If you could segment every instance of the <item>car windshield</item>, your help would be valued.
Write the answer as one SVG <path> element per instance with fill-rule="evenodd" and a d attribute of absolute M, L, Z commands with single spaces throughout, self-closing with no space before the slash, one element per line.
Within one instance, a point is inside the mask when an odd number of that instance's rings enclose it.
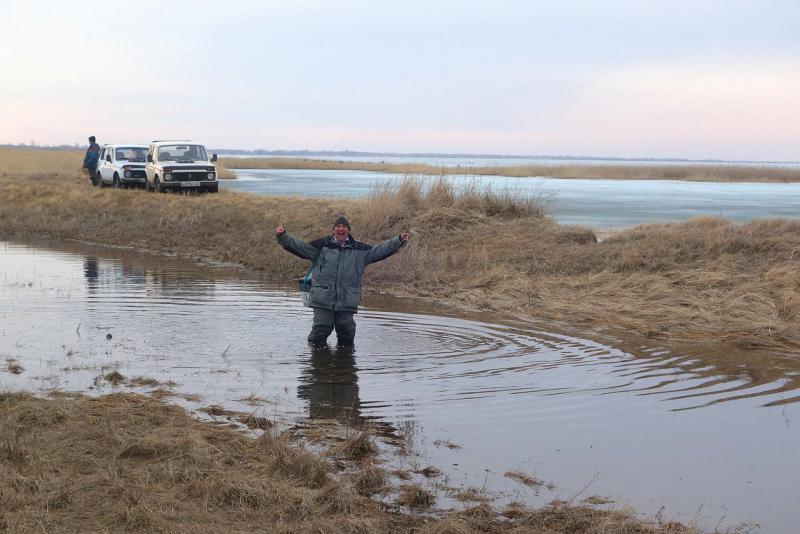
<path fill-rule="evenodd" d="M 163 145 L 158 148 L 158 161 L 165 161 L 192 162 L 200 160 L 207 160 L 206 152 L 202 145 L 195 145 L 189 144 L 181 145 L 178 144 L 174 145 Z"/>
<path fill-rule="evenodd" d="M 146 147 L 117 147 L 115 151 L 116 160 L 138 161 L 143 162 L 145 161 L 146 151 Z"/>

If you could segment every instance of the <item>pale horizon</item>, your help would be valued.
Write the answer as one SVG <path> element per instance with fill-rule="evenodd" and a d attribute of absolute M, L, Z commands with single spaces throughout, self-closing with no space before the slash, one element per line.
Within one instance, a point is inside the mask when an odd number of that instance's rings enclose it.
<path fill-rule="evenodd" d="M 176 1 L 166 5 L 150 2 L 13 3 L 3 8 L 9 23 L 0 38 L 5 53 L 0 60 L 6 82 L 0 88 L 0 144 L 82 145 L 91 134 L 102 143 L 147 143 L 155 138 L 188 138 L 219 149 L 546 156 L 748 161 L 798 161 L 800 130 L 800 4 L 786 0 L 677 2 L 618 0 L 599 4 L 587 1 L 545 2 L 409 2 L 397 5 L 356 2 L 231 2 L 221 9 L 218 3 Z"/>

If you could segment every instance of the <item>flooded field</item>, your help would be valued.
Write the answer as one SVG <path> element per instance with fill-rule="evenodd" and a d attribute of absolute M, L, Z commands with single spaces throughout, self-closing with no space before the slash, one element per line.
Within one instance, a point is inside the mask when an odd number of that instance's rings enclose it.
<path fill-rule="evenodd" d="M 543 177 L 521 178 L 489 176 L 452 175 L 446 178 L 456 184 L 477 183 L 495 192 L 538 197 L 542 200 L 555 220 L 564 224 L 577 224 L 603 230 L 625 228 L 645 223 L 679 221 L 702 215 L 723 216 L 738 222 L 747 222 L 756 218 L 797 217 L 800 212 L 800 184 L 768 183 L 732 183 L 647 180 L 559 179 Z M 266 195 L 338 196 L 361 197 L 368 195 L 374 185 L 397 179 L 394 175 L 381 172 L 345 170 L 294 170 L 238 169 L 236 180 L 221 181 L 221 187 L 235 191 Z"/>
<path fill-rule="evenodd" d="M 409 299 L 367 298 L 357 320 L 359 328 L 354 351 L 331 347 L 313 350 L 305 342 L 312 315 L 293 290 L 271 286 L 252 275 L 231 268 L 203 266 L 177 259 L 70 243 L 0 243 L 0 390 L 112 392 L 132 390 L 125 384 L 114 386 L 102 377 L 113 371 L 170 385 L 189 409 L 217 405 L 291 423 L 307 418 L 373 422 L 410 440 L 409 455 L 387 453 L 395 466 L 413 471 L 435 466 L 448 485 L 495 498 L 541 504 L 557 499 L 575 502 L 611 500 L 610 506 L 633 505 L 637 511 L 711 528 L 744 522 L 761 524 L 764 532 L 794 532 L 800 519 L 800 499 L 795 485 L 799 471 L 800 357 L 793 355 L 692 346 L 671 346 L 605 332 L 577 332 L 568 325 L 546 325 L 505 317 L 463 313 Z M 143 379 L 136 391 L 152 390 Z"/>

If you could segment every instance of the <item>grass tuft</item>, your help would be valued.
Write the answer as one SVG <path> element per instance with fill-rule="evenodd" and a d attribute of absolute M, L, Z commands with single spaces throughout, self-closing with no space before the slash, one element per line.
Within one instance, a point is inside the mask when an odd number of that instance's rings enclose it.
<path fill-rule="evenodd" d="M 413 510 L 430 508 L 435 502 L 435 496 L 428 490 L 417 484 L 409 484 L 401 487 L 400 493 L 397 499 L 397 503 L 402 506 L 407 506 Z"/>

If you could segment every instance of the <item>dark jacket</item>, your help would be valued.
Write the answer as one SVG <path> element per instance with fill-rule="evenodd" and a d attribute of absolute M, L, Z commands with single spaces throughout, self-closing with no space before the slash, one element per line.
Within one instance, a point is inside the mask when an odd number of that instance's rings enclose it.
<path fill-rule="evenodd" d="M 400 238 L 396 237 L 374 246 L 360 242 L 349 236 L 342 247 L 332 235 L 309 242 L 300 241 L 285 232 L 276 238 L 283 248 L 299 257 L 312 261 L 312 283 L 309 296 L 309 306 L 336 311 L 356 312 L 360 301 L 361 291 L 361 282 L 366 265 L 385 259 L 397 252 L 405 244 Z"/>
<path fill-rule="evenodd" d="M 96 169 L 98 165 L 100 148 L 98 144 L 92 143 L 87 150 L 85 156 L 83 164 L 83 168 L 92 169 Z"/>

